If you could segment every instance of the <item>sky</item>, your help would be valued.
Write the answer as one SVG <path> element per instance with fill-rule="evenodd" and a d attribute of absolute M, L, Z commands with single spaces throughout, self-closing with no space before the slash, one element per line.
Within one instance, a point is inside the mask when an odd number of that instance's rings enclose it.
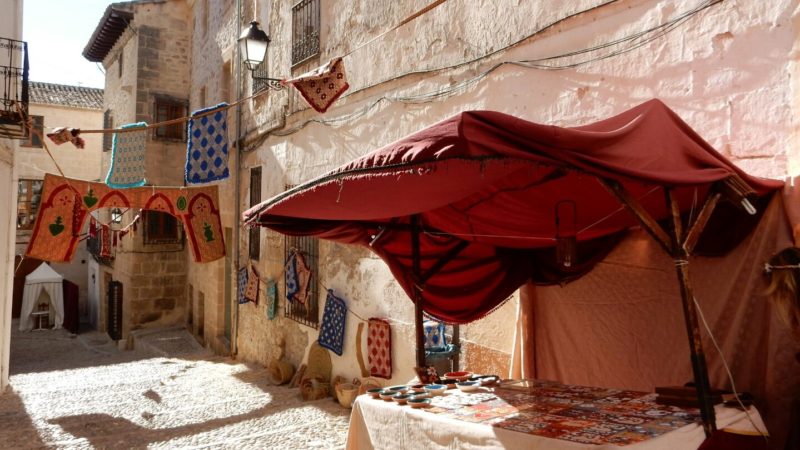
<path fill-rule="evenodd" d="M 102 88 L 104 87 L 104 77 L 101 64 L 90 62 L 82 56 L 82 52 L 107 7 L 113 0 L 23 0 L 23 40 L 29 43 L 30 80 L 34 81 Z"/>

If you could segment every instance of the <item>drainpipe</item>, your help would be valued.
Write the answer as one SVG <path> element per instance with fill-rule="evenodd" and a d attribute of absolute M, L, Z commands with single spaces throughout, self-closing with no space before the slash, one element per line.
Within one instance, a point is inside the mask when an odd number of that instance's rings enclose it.
<path fill-rule="evenodd" d="M 240 158 L 242 154 L 240 147 L 241 143 L 240 139 L 241 131 L 241 104 L 237 104 L 236 109 L 236 166 L 234 172 L 234 184 L 235 192 L 233 234 L 233 264 L 231 276 L 237 279 L 239 278 L 234 276 L 238 273 L 240 252 L 240 205 L 241 201 L 240 196 L 240 173 L 241 165 Z M 231 297 L 233 304 L 233 317 L 231 323 L 231 356 L 236 356 L 238 349 L 237 343 L 238 329 L 239 307 L 238 297 L 236 297 L 237 289 L 237 283 L 233 282 L 231 284 L 233 291 Z M 238 42 L 234 42 L 236 55 L 235 68 L 236 91 L 237 101 L 242 97 L 241 61 L 240 48 Z M 238 36 L 241 25 L 241 0 L 236 0 L 236 30 L 235 37 Z"/>

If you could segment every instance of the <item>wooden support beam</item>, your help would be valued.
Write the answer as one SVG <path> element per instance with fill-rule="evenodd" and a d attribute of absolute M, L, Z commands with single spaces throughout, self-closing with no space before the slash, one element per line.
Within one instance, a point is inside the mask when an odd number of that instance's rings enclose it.
<path fill-rule="evenodd" d="M 449 251 L 422 275 L 418 280 L 420 287 L 424 287 L 424 284 L 444 266 L 468 246 L 469 242 L 467 241 L 461 240 L 458 244 Z"/>
<path fill-rule="evenodd" d="M 656 240 L 668 254 L 673 254 L 672 241 L 668 235 L 661 227 L 639 203 L 636 199 L 631 196 L 619 183 L 613 180 L 598 178 L 599 182 L 633 214 L 637 219 L 645 230 Z"/>
<path fill-rule="evenodd" d="M 671 189 L 665 187 L 665 195 L 671 211 L 673 225 L 672 244 L 673 250 L 672 255 L 675 263 L 681 294 L 686 329 L 688 334 L 692 367 L 696 391 L 705 433 L 708 438 L 716 428 L 716 424 L 714 406 L 711 400 L 711 390 L 697 316 L 696 306 L 694 302 L 694 297 L 690 282 L 689 267 L 689 254 L 679 240 L 681 225 L 680 210 Z"/>
<path fill-rule="evenodd" d="M 683 248 L 687 254 L 692 254 L 693 250 L 699 239 L 715 208 L 721 197 L 720 192 L 709 192 L 705 202 L 694 223 L 689 225 L 690 227 L 683 242 Z"/>
<path fill-rule="evenodd" d="M 417 367 L 425 367 L 426 363 L 424 343 L 423 312 L 423 296 L 419 286 L 415 286 L 413 290 L 414 294 L 415 314 L 416 340 L 416 353 Z M 411 218 L 412 234 L 411 232 L 412 252 L 412 264 L 413 278 L 417 280 L 421 278 L 421 266 L 420 243 L 419 235 L 421 231 L 418 216 L 414 214 Z"/>

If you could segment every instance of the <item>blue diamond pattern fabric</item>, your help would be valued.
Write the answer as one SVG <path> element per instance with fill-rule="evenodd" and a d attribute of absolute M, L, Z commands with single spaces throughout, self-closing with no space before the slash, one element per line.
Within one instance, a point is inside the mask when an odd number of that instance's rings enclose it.
<path fill-rule="evenodd" d="M 246 287 L 248 283 L 248 271 L 246 267 L 244 267 L 238 270 L 237 281 L 238 303 L 241 304 L 247 303 L 249 300 L 245 297 L 245 293 Z"/>
<path fill-rule="evenodd" d="M 113 138 L 111 162 L 105 181 L 106 185 L 117 189 L 143 186 L 146 182 L 145 173 L 145 159 L 147 144 L 147 122 L 139 122 L 125 125 L 121 129 L 142 128 L 142 131 L 135 131 L 115 133 Z"/>
<path fill-rule="evenodd" d="M 228 104 L 224 102 L 214 106 L 193 112 L 188 124 L 188 137 L 185 179 L 188 184 L 202 184 L 224 179 L 229 177 L 228 155 L 227 120 Z"/>
<path fill-rule="evenodd" d="M 328 290 L 318 341 L 319 345 L 332 351 L 340 356 L 342 355 L 345 329 L 345 324 L 347 309 L 345 301 L 335 296 L 332 290 Z"/>

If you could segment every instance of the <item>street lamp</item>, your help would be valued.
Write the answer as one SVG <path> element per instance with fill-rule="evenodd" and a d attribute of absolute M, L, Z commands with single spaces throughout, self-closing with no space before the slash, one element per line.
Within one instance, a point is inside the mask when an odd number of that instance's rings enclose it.
<path fill-rule="evenodd" d="M 265 32 L 261 30 L 257 21 L 252 21 L 249 28 L 246 28 L 239 37 L 239 43 L 242 62 L 251 72 L 253 79 L 265 82 L 266 86 L 271 89 L 278 90 L 283 89 L 282 80 L 275 78 L 263 77 L 256 75 L 255 71 L 265 60 L 270 39 Z"/>

